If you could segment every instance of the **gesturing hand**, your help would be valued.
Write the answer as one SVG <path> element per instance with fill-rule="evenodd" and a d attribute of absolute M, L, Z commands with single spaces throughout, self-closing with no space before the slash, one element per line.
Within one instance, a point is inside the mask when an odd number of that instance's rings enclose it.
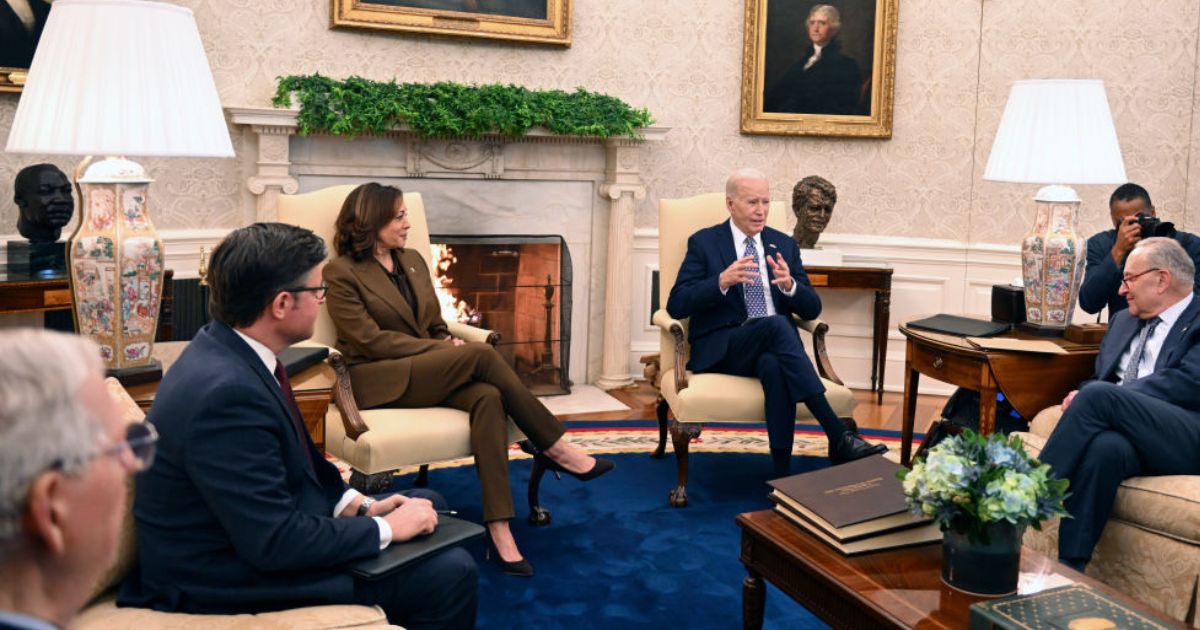
<path fill-rule="evenodd" d="M 438 521 L 437 514 L 429 500 L 418 498 L 408 498 L 383 517 L 391 527 L 393 543 L 409 540 L 419 535 L 432 533 L 436 528 Z"/>
<path fill-rule="evenodd" d="M 776 253 L 774 257 L 768 255 L 766 259 L 773 276 L 771 283 L 778 286 L 782 291 L 786 292 L 791 291 L 794 284 L 794 280 L 790 274 L 790 269 L 786 262 L 780 253 Z"/>
<path fill-rule="evenodd" d="M 751 284 L 754 278 L 759 275 L 759 269 L 755 257 L 751 256 L 745 256 L 735 261 L 720 274 L 719 279 L 719 284 L 722 291 L 726 291 L 735 284 Z"/>

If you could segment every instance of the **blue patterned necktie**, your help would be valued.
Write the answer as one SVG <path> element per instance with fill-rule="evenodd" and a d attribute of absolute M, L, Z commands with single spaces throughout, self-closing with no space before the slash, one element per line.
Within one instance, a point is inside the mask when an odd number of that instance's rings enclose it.
<path fill-rule="evenodd" d="M 756 318 L 767 317 L 768 313 L 763 288 L 761 273 L 761 266 L 749 285 L 743 285 L 748 318 Z M 752 256 L 758 268 L 758 256 L 755 241 L 750 236 L 745 239 L 745 249 L 744 256 Z"/>
<path fill-rule="evenodd" d="M 1155 317 L 1149 320 L 1143 320 L 1141 330 L 1135 341 L 1132 351 L 1123 376 L 1122 385 L 1136 380 L 1139 376 L 1139 369 L 1144 353 L 1146 344 L 1149 338 L 1153 333 L 1157 325 L 1162 322 L 1161 318 Z"/>

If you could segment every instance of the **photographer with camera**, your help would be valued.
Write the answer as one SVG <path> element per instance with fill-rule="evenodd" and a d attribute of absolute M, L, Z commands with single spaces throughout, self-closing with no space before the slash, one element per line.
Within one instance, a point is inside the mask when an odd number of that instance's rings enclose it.
<path fill-rule="evenodd" d="M 1127 301 L 1119 292 L 1125 261 L 1136 244 L 1143 239 L 1158 236 L 1168 237 L 1178 241 L 1196 265 L 1200 268 L 1200 239 L 1192 234 L 1176 230 L 1172 223 L 1159 220 L 1155 215 L 1155 210 L 1148 193 L 1143 187 L 1133 183 L 1126 183 L 1117 188 L 1110 197 L 1110 213 L 1114 228 L 1095 235 L 1088 240 L 1086 272 L 1079 296 L 1079 304 L 1085 312 L 1096 314 L 1107 305 L 1109 318 L 1128 307 Z M 1196 290 L 1200 290 L 1200 274 L 1197 274 Z"/>

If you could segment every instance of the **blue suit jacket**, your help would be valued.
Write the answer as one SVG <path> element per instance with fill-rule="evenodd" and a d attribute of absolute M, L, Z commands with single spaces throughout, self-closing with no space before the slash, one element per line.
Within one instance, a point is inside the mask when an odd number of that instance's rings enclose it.
<path fill-rule="evenodd" d="M 1086 312 L 1095 314 L 1107 306 L 1109 310 L 1109 318 L 1128 307 L 1127 300 L 1118 293 L 1123 273 L 1123 266 L 1117 266 L 1110 253 L 1116 239 L 1116 230 L 1112 229 L 1096 234 L 1087 241 L 1087 261 L 1085 277 L 1080 290 L 1079 301 L 1081 308 Z M 1177 231 L 1174 238 L 1182 245 L 1200 271 L 1200 238 L 1185 232 Z M 1196 273 L 1195 290 L 1200 291 L 1200 273 Z"/>
<path fill-rule="evenodd" d="M 730 220 L 698 231 L 689 238 L 687 252 L 669 296 L 666 308 L 669 314 L 676 319 L 689 318 L 689 340 L 692 355 L 686 368 L 702 372 L 717 363 L 726 354 L 729 333 L 747 319 L 743 285 L 732 287 L 723 295 L 719 286 L 719 275 L 740 257 L 740 251 L 735 251 Z M 794 314 L 803 319 L 814 319 L 821 313 L 821 302 L 803 269 L 798 246 L 790 236 L 766 226 L 762 233 L 764 256 L 782 255 L 796 284 L 796 290 L 791 297 L 784 295 L 776 285 L 771 285 L 771 297 L 777 314 L 788 316 Z"/>
<path fill-rule="evenodd" d="M 1188 411 L 1200 413 L 1200 349 L 1200 296 L 1194 296 L 1192 302 L 1183 312 L 1170 331 L 1155 362 L 1155 371 L 1150 375 L 1136 380 L 1123 387 L 1170 403 Z M 1092 379 L 1081 384 L 1080 389 L 1097 380 L 1115 382 L 1119 360 L 1139 331 L 1139 321 L 1126 308 L 1110 318 L 1109 329 L 1102 342 L 1096 361 L 1096 371 Z"/>
<path fill-rule="evenodd" d="M 140 565 L 130 572 L 118 597 L 119 603 L 162 610 L 202 613 L 275 610 L 306 604 L 354 602 L 354 579 L 338 565 L 379 554 L 379 529 L 371 518 L 333 518 L 333 510 L 346 488 L 335 467 L 317 451 L 306 434 L 301 444 L 277 382 L 251 348 L 227 326 L 215 321 L 200 331 L 163 378 L 148 418 L 161 433 L 156 460 L 151 468 L 137 477 L 134 507 Z M 316 468 L 309 465 L 304 449 L 308 449 Z"/>

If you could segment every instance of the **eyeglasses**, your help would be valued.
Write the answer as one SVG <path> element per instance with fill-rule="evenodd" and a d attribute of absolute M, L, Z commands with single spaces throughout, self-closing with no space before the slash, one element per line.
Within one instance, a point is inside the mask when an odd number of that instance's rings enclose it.
<path fill-rule="evenodd" d="M 1129 290 L 1131 282 L 1151 272 L 1161 271 L 1161 268 L 1151 268 L 1139 273 L 1131 275 L 1126 276 L 1122 278 L 1122 283 L 1127 290 Z"/>
<path fill-rule="evenodd" d="M 103 447 L 81 460 L 74 460 L 81 464 L 100 457 L 116 456 L 128 472 L 139 472 L 148 469 L 153 463 L 156 452 L 156 446 L 159 436 L 153 424 L 144 421 L 127 425 L 125 433 L 125 439 L 117 443 Z M 51 468 L 67 468 L 67 461 L 60 460 L 52 464 Z"/>
<path fill-rule="evenodd" d="M 306 292 L 313 292 L 317 300 L 323 299 L 326 295 L 328 288 L 329 287 L 324 283 L 319 286 L 313 287 L 296 287 L 286 288 L 281 291 L 286 292 L 295 293 Z"/>

